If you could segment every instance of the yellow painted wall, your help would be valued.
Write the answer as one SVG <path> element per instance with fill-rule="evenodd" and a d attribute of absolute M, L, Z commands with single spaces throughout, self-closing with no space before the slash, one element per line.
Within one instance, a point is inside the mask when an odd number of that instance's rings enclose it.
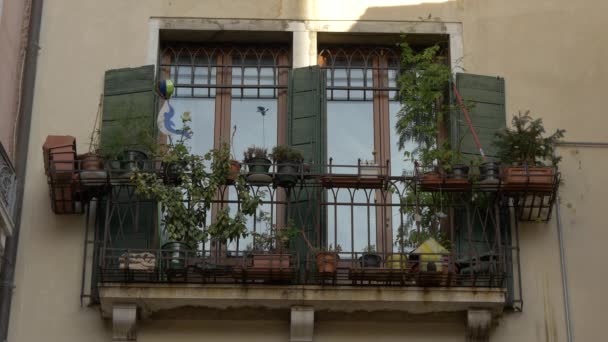
<path fill-rule="evenodd" d="M 60 217 L 51 213 L 42 163 L 41 146 L 47 134 L 71 134 L 77 137 L 81 151 L 87 148 L 85 143 L 92 128 L 102 87 L 104 71 L 111 68 L 143 65 L 146 61 L 151 17 L 357 20 L 415 20 L 430 15 L 438 21 L 463 23 L 464 65 L 468 72 L 505 76 L 508 114 L 529 108 L 535 116 L 543 117 L 548 129 L 567 128 L 567 140 L 608 141 L 608 120 L 605 113 L 608 43 L 605 27 L 608 17 L 608 0 L 573 1 L 569 0 L 536 1 L 522 0 L 465 0 L 424 3 L 420 1 L 383 1 L 193 0 L 107 0 L 103 1 L 45 0 L 25 193 L 24 211 L 10 330 L 10 341 L 111 341 L 111 326 L 102 320 L 96 308 L 80 308 L 79 298 L 84 226 L 82 217 Z M 606 210 L 608 153 L 606 149 L 560 148 L 563 159 L 562 210 L 575 337 L 577 341 L 599 341 L 605 339 L 605 309 L 608 300 L 603 291 L 608 284 L 604 267 L 603 249 L 608 238 L 604 214 Z M 506 313 L 493 333 L 492 341 L 566 341 L 556 227 L 554 218 L 549 224 L 523 225 L 520 231 L 524 305 L 524 313 Z M 285 341 L 289 330 L 285 322 L 238 322 L 238 330 L 226 322 L 200 322 L 159 321 L 144 322 L 140 329 L 140 341 L 189 340 L 242 340 L 241 333 L 252 340 Z M 319 322 L 316 328 L 317 341 L 385 341 L 394 340 L 431 341 L 464 341 L 464 324 L 445 324 L 437 326 L 369 323 Z"/>

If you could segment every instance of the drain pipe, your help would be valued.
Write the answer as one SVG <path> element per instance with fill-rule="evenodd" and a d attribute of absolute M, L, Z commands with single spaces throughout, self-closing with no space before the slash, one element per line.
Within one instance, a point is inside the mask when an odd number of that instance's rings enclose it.
<path fill-rule="evenodd" d="M 564 311 L 566 323 L 567 339 L 568 342 L 574 342 L 572 324 L 570 313 L 569 292 L 565 252 L 563 237 L 563 230 L 560 207 L 560 198 L 559 193 L 556 196 L 555 204 L 557 228 L 559 246 L 562 280 L 564 307 Z M 599 142 L 569 141 L 571 142 L 564 141 L 556 144 L 559 147 L 576 147 L 599 148 L 608 148 L 608 142 Z"/>
<path fill-rule="evenodd" d="M 555 201 L 557 228 L 559 247 L 562 278 L 563 295 L 564 307 L 564 311 L 566 324 L 567 340 L 569 342 L 573 342 L 572 324 L 570 315 L 569 294 L 567 270 L 566 264 L 565 251 L 563 239 L 563 232 L 561 219 L 560 204 L 560 197 L 557 193 Z"/>
<path fill-rule="evenodd" d="M 39 42 L 43 0 L 32 0 L 31 4 L 27 46 L 24 65 L 22 91 L 20 101 L 21 105 L 19 109 L 15 166 L 17 177 L 17 189 L 15 198 L 14 217 L 14 234 L 6 240 L 5 257 L 2 263 L 2 274 L 0 294 L 0 328 L 1 340 L 6 342 L 8 337 L 9 318 L 14 284 L 14 276 L 21 221 L 23 201 L 25 176 L 28 153 L 31 119 L 33 103 Z"/>

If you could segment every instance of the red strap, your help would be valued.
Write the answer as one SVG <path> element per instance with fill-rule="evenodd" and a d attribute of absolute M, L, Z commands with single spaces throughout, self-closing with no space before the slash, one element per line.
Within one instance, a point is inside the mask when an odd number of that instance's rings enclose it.
<path fill-rule="evenodd" d="M 478 149 L 483 159 L 485 160 L 485 154 L 482 147 L 478 137 L 472 124 L 470 117 L 462 99 L 459 92 L 458 91 L 455 83 L 453 83 L 453 89 L 455 94 L 463 113 L 469 127 L 470 132 L 471 132 Z"/>

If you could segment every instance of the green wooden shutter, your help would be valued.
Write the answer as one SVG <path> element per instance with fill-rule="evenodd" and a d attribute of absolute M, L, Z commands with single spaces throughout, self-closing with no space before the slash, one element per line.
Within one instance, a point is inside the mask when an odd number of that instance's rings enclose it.
<path fill-rule="evenodd" d="M 105 72 L 103 111 L 101 131 L 101 144 L 102 148 L 109 145 L 118 140 L 125 149 L 145 149 L 140 139 L 146 133 L 153 134 L 155 125 L 155 114 L 154 75 L 154 64 L 140 67 L 110 70 Z M 120 139 L 116 139 L 118 135 Z"/>
<path fill-rule="evenodd" d="M 485 153 L 490 158 L 494 156 L 496 151 L 492 143 L 495 133 L 506 126 L 505 101 L 505 85 L 504 78 L 490 76 L 456 73 L 456 86 L 465 104 L 473 106 L 469 110 L 470 118 Z M 451 140 L 453 148 L 458 148 L 459 142 L 462 153 L 469 156 L 478 156 L 479 152 L 465 118 L 461 110 L 455 110 L 450 114 Z M 452 90 L 452 103 L 458 105 Z"/>
<path fill-rule="evenodd" d="M 325 79 L 321 70 L 318 66 L 311 66 L 291 70 L 289 74 L 288 101 L 288 144 L 293 147 L 303 152 L 305 162 L 311 164 L 312 172 L 323 172 L 322 167 L 326 162 L 326 118 Z M 305 188 L 305 190 L 299 189 L 292 189 L 288 214 L 295 224 L 306 232 L 308 238 L 313 244 L 317 241 L 324 241 L 325 232 L 321 232 L 322 237 L 318 237 L 316 227 L 324 227 L 324 213 L 319 206 L 324 194 L 320 189 Z M 308 249 L 302 239 L 296 239 L 292 242 L 300 257 L 301 270 L 304 270 L 305 257 Z"/>
<path fill-rule="evenodd" d="M 125 149 L 135 149 L 146 151 L 140 140 L 143 134 L 154 132 L 155 124 L 154 65 L 148 65 L 140 67 L 110 70 L 105 73 L 103 113 L 101 132 L 101 145 L 112 143 L 116 135 L 120 135 Z M 151 248 L 155 229 L 156 204 L 151 202 L 138 202 L 131 186 L 114 186 L 110 196 L 111 200 L 103 203 L 104 206 L 109 203 L 109 244 L 115 248 Z M 98 211 L 105 218 L 105 207 Z"/>
<path fill-rule="evenodd" d="M 326 122 L 325 115 L 326 111 L 325 90 L 324 77 L 318 65 L 290 70 L 289 76 L 288 99 L 288 141 L 289 145 L 302 151 L 306 161 L 314 165 L 323 165 L 326 161 L 326 134 L 325 130 Z"/>
<path fill-rule="evenodd" d="M 506 275 L 506 281 L 502 284 L 507 287 L 509 300 L 513 299 L 513 276 L 510 225 L 509 221 L 508 208 L 503 207 L 486 212 L 470 206 L 468 218 L 466 210 L 457 210 L 456 215 L 457 228 L 456 233 L 456 251 L 460 258 L 467 259 L 467 255 L 481 257 L 497 252 L 497 248 L 501 248 L 504 259 L 501 265 L 495 267 L 504 268 Z M 465 104 L 470 105 L 469 113 L 473 126 L 488 160 L 493 160 L 496 153 L 495 148 L 492 143 L 495 137 L 495 133 L 506 127 L 505 96 L 505 78 L 491 76 L 456 73 L 456 86 Z M 468 124 L 461 110 L 455 110 L 450 114 L 451 140 L 452 148 L 457 149 L 459 145 L 462 153 L 469 157 L 480 156 Z M 496 246 L 497 239 L 494 221 L 487 220 L 485 214 L 495 215 L 494 210 L 499 210 L 501 242 L 501 246 Z M 452 104 L 458 105 L 455 95 L 450 88 Z"/>

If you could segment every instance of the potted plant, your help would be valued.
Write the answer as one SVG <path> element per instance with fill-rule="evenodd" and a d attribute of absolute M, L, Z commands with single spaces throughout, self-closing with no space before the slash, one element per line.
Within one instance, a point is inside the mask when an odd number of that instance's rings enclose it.
<path fill-rule="evenodd" d="M 295 185 L 297 181 L 299 172 L 303 161 L 303 155 L 300 151 L 289 146 L 280 145 L 274 147 L 270 156 L 277 165 L 276 183 L 280 186 L 287 187 Z"/>
<path fill-rule="evenodd" d="M 83 185 L 89 187 L 96 187 L 105 184 L 108 175 L 106 170 L 104 169 L 104 165 L 102 157 L 99 152 L 99 148 L 100 130 L 96 126 L 91 133 L 89 147 L 89 151 L 86 153 L 78 156 L 80 175 L 80 180 Z"/>
<path fill-rule="evenodd" d="M 380 255 L 377 254 L 375 245 L 367 245 L 363 250 L 363 254 L 359 259 L 360 265 L 364 268 L 376 268 L 380 267 L 382 259 Z"/>
<path fill-rule="evenodd" d="M 479 184 L 498 184 L 500 181 L 500 163 L 495 161 L 490 161 L 479 164 Z"/>
<path fill-rule="evenodd" d="M 141 196 L 159 201 L 162 218 L 161 223 L 169 241 L 162 245 L 164 266 L 169 270 L 183 270 L 186 266 L 188 253 L 198 246 L 198 242 L 206 240 L 204 228 L 206 224 L 207 214 L 218 189 L 225 181 L 225 176 L 228 172 L 228 166 L 225 160 L 219 160 L 216 155 L 220 152 L 212 151 L 203 156 L 192 154 L 185 142 L 192 134 L 189 124 L 190 120 L 189 115 L 182 115 L 182 121 L 183 125 L 182 134 L 177 140 L 164 147 L 159 155 L 164 164 L 188 165 L 176 169 L 177 177 L 182 181 L 176 184 L 165 182 L 163 174 L 136 169 L 131 178 L 135 186 L 136 193 Z M 206 161 L 212 161 L 210 170 L 206 165 Z"/>
<path fill-rule="evenodd" d="M 527 190 L 534 191 L 551 191 L 555 182 L 557 166 L 561 158 L 554 155 L 554 146 L 564 136 L 565 130 L 558 129 L 552 134 L 545 137 L 545 130 L 542 119 L 534 119 L 529 115 L 529 111 L 514 116 L 512 120 L 512 127 L 497 133 L 494 144 L 497 148 L 497 155 L 505 166 L 503 173 L 504 190 L 523 191 Z"/>
<path fill-rule="evenodd" d="M 331 243 L 326 249 L 322 249 L 317 252 L 315 256 L 317 267 L 317 271 L 320 273 L 335 273 L 339 259 L 339 253 L 342 252 L 342 247 L 337 243 L 334 248 Z"/>
<path fill-rule="evenodd" d="M 233 125 L 233 130 L 230 141 L 230 149 L 227 151 L 233 151 L 230 155 L 230 171 L 227 177 L 227 181 L 229 185 L 230 184 L 234 183 L 240 173 L 241 167 L 241 163 L 237 160 L 235 159 L 235 155 L 233 150 L 234 142 L 234 137 L 236 133 L 237 129 L 237 125 Z"/>
<path fill-rule="evenodd" d="M 258 232 L 252 233 L 253 237 L 253 246 L 250 250 L 250 254 L 252 258 L 252 268 L 257 269 L 271 270 L 271 272 L 282 271 L 289 271 L 291 264 L 291 256 L 288 251 L 289 241 L 299 233 L 299 229 L 296 228 L 292 220 L 289 220 L 286 226 L 282 228 L 278 228 L 271 223 L 272 219 L 268 213 L 261 211 L 258 216 L 258 221 L 266 223 L 267 228 L 265 232 Z"/>
<path fill-rule="evenodd" d="M 252 183 L 259 183 L 266 184 L 270 183 L 272 179 L 269 174 L 269 170 L 272 163 L 268 158 L 268 154 L 266 148 L 254 146 L 250 146 L 244 153 L 244 162 L 247 164 L 249 173 L 248 172 L 247 180 Z"/>
<path fill-rule="evenodd" d="M 422 162 L 431 165 L 431 170 L 423 173 L 419 179 L 422 189 L 427 190 L 437 190 L 441 189 L 452 190 L 466 190 L 470 186 L 469 175 L 469 166 L 463 163 L 463 158 L 459 145 L 457 150 L 453 150 L 446 141 L 441 147 L 435 148 L 425 149 Z"/>

